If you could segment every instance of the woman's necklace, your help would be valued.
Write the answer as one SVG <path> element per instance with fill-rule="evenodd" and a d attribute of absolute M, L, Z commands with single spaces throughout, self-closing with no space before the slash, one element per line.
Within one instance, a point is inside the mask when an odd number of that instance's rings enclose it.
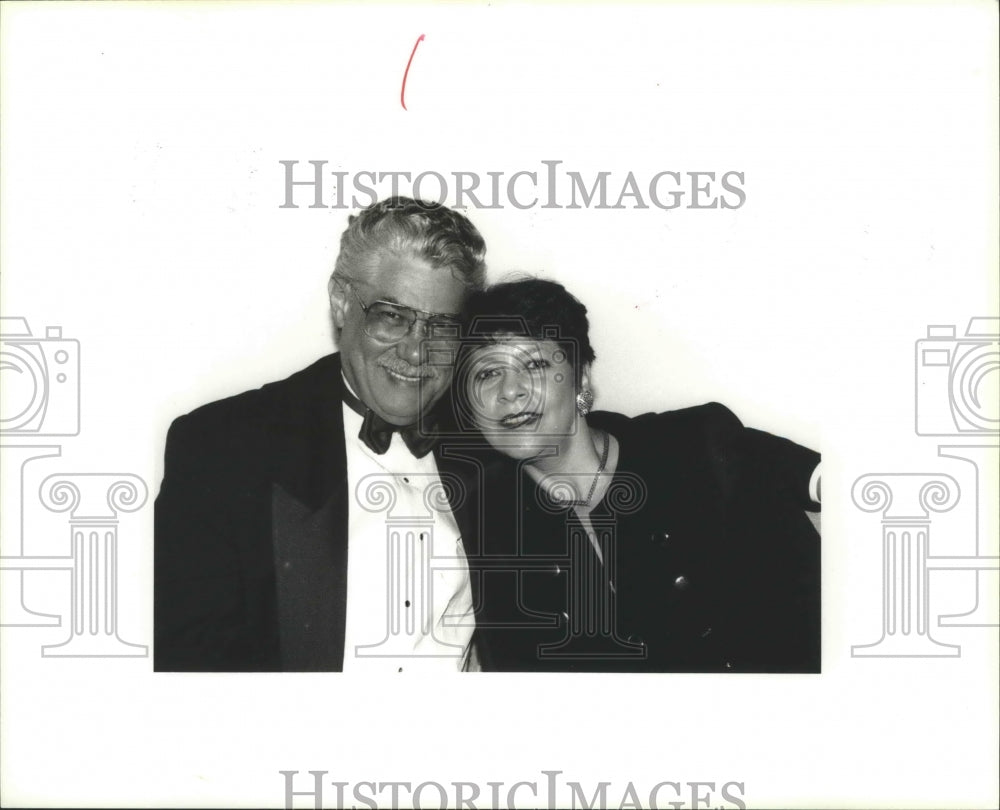
<path fill-rule="evenodd" d="M 603 448 L 598 468 L 596 472 L 585 500 L 569 500 L 563 502 L 568 506 L 589 506 L 592 497 L 594 493 L 599 479 L 605 468 L 608 459 L 610 443 L 609 434 L 605 430 L 603 440 Z"/>

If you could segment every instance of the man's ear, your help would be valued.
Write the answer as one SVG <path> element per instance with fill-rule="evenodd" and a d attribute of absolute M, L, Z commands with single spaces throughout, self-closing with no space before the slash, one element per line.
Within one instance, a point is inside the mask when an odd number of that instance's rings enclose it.
<path fill-rule="evenodd" d="M 347 298 L 346 282 L 342 279 L 340 279 L 335 276 L 331 276 L 328 285 L 328 290 L 334 324 L 337 329 L 343 329 L 346 320 Z"/>

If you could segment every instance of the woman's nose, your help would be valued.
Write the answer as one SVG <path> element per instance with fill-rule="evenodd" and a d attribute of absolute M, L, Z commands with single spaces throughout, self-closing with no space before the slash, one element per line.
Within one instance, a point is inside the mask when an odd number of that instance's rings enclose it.
<path fill-rule="evenodd" d="M 500 391 L 500 398 L 505 401 L 512 402 L 526 397 L 530 390 L 530 380 L 526 380 L 526 376 L 516 371 L 508 371 L 504 373 Z"/>

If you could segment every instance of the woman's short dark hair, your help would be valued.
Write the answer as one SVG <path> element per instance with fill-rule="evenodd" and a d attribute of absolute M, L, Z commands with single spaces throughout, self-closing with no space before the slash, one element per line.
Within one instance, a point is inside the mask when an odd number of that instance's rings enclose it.
<path fill-rule="evenodd" d="M 562 285 L 557 282 L 535 278 L 526 278 L 499 283 L 471 295 L 466 304 L 466 315 L 469 335 L 473 339 L 499 339 L 505 337 L 524 337 L 540 340 L 552 340 L 565 349 L 569 357 L 573 358 L 577 375 L 581 373 L 583 366 L 593 362 L 596 357 L 589 338 L 589 325 L 586 307 Z"/>

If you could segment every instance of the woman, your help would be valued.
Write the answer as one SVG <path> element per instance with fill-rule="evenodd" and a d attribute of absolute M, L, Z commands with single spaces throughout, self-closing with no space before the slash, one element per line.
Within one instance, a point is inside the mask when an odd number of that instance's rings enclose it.
<path fill-rule="evenodd" d="M 765 671 L 819 672 L 819 539 L 803 509 L 816 507 L 808 492 L 819 455 L 782 438 L 745 428 L 728 409 L 716 403 L 671 412 L 633 417 L 592 411 L 591 364 L 595 356 L 589 340 L 586 308 L 558 283 L 533 279 L 496 285 L 469 301 L 470 338 L 459 361 L 460 408 L 501 456 L 487 466 L 480 498 L 483 536 L 477 565 L 482 579 L 482 606 L 477 618 L 486 665 L 505 670 Z"/>

